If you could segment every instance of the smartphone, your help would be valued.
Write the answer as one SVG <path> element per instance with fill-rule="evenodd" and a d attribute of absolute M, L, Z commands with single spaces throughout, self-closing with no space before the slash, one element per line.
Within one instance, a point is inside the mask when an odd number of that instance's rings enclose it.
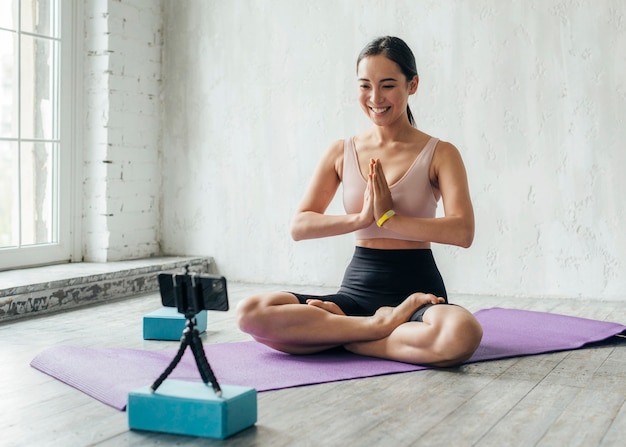
<path fill-rule="evenodd" d="M 228 311 L 229 307 L 226 278 L 218 275 L 204 274 L 183 274 L 161 273 L 158 276 L 158 280 L 162 304 L 166 307 L 177 307 L 180 313 L 197 313 L 203 310 Z"/>

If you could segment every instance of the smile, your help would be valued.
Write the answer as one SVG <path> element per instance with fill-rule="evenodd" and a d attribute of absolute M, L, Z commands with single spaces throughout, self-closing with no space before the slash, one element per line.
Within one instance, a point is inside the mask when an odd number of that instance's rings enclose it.
<path fill-rule="evenodd" d="M 371 110 L 376 113 L 379 114 L 383 113 L 390 109 L 390 107 L 379 108 L 377 107 L 370 107 Z"/>

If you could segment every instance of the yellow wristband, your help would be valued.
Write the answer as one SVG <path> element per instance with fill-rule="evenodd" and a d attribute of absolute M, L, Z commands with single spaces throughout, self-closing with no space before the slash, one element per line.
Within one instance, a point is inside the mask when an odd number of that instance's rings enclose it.
<path fill-rule="evenodd" d="M 392 209 L 385 213 L 378 219 L 377 223 L 378 227 L 382 227 L 385 222 L 396 214 L 394 210 Z"/>

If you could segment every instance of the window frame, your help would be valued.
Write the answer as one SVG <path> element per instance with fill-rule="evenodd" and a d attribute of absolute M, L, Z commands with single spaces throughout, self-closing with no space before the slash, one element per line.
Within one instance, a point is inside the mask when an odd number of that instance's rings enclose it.
<path fill-rule="evenodd" d="M 80 230 L 80 215 L 81 191 L 79 177 L 82 159 L 78 150 L 82 139 L 82 127 L 78 121 L 82 115 L 82 108 L 79 100 L 82 92 L 82 66 L 79 62 L 82 49 L 82 21 L 83 9 L 82 2 L 78 0 L 58 0 L 60 31 L 59 74 L 60 79 L 59 92 L 59 107 L 58 111 L 59 129 L 58 170 L 53 188 L 57 189 L 54 199 L 57 203 L 55 211 L 58 220 L 52 225 L 57 227 L 57 242 L 27 246 L 0 248 L 0 271 L 28 267 L 76 261 L 80 261 L 82 257 Z"/>

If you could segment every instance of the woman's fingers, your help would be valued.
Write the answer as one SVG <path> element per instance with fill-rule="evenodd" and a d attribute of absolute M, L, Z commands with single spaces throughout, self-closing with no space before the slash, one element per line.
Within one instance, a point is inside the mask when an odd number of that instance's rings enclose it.
<path fill-rule="evenodd" d="M 375 167 L 375 171 L 377 175 L 379 181 L 381 186 L 388 187 L 386 180 L 380 160 L 376 160 Z"/>
<path fill-rule="evenodd" d="M 374 212 L 375 218 L 379 218 L 384 213 L 393 207 L 393 201 L 391 196 L 391 192 L 388 186 L 382 167 L 380 160 L 370 160 L 370 170 L 373 170 L 372 178 L 374 199 Z"/>

